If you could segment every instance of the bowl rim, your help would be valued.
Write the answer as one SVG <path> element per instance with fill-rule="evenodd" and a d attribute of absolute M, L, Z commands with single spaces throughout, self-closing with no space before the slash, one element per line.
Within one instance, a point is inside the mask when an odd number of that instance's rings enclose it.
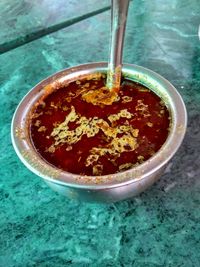
<path fill-rule="evenodd" d="M 180 95 L 172 84 L 167 80 L 153 71 L 143 67 L 132 64 L 123 64 L 122 71 L 124 76 L 144 85 L 159 95 L 169 109 L 172 120 L 170 131 L 167 139 L 160 149 L 150 158 L 142 164 L 125 171 L 113 174 L 98 176 L 83 176 L 63 171 L 53 166 L 42 158 L 36 151 L 31 143 L 27 138 L 27 133 L 28 115 L 32 106 L 44 93 L 45 86 L 65 82 L 70 82 L 77 79 L 77 77 L 83 77 L 93 73 L 106 73 L 107 67 L 107 62 L 95 62 L 83 64 L 62 70 L 48 77 L 40 82 L 29 91 L 23 98 L 19 104 L 13 116 L 11 127 L 11 138 L 13 146 L 19 158 L 26 167 L 34 173 L 47 181 L 66 186 L 84 189 L 88 189 L 99 190 L 122 186 L 137 182 L 141 182 L 160 169 L 165 166 L 168 161 L 172 158 L 180 146 L 185 135 L 187 124 L 187 113 L 185 105 Z"/>

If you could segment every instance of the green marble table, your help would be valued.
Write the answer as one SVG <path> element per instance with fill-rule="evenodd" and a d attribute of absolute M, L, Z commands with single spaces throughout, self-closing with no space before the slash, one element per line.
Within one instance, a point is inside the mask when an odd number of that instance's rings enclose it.
<path fill-rule="evenodd" d="M 129 266 L 134 267 L 200 267 L 200 97 L 200 43 L 198 35 L 200 20 L 200 6 L 198 0 L 173 0 L 169 1 L 157 0 L 136 0 L 131 2 L 130 6 L 124 52 L 124 62 L 138 64 L 156 71 L 168 79 L 177 89 L 183 97 L 188 111 L 188 130 L 183 144 L 176 155 L 170 163 L 161 179 L 147 191 L 133 199 L 113 204 L 93 204 L 76 202 L 65 198 L 52 191 L 45 183 L 23 166 L 13 150 L 10 139 L 10 126 L 13 113 L 22 96 L 42 79 L 51 74 L 64 68 L 86 62 L 108 60 L 108 48 L 110 15 L 109 8 L 110 2 L 93 0 L 81 1 L 74 0 L 40 1 L 22 0 L 14 1 L 1 0 L 0 5 L 0 49 L 1 53 L 0 58 L 0 138 L 1 142 L 0 165 L 0 267 L 58 267 L 62 266 L 121 267 Z"/>

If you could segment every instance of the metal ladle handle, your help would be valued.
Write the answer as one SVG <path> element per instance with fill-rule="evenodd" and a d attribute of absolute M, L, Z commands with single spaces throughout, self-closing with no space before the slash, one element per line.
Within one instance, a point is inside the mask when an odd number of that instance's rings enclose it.
<path fill-rule="evenodd" d="M 110 89 L 110 90 L 115 89 L 119 89 L 121 81 L 122 58 L 122 54 L 123 48 L 124 38 L 126 23 L 127 16 L 129 4 L 129 0 L 112 0 L 111 19 L 111 32 L 110 53 L 110 60 L 109 58 L 107 77 L 106 87 Z"/>

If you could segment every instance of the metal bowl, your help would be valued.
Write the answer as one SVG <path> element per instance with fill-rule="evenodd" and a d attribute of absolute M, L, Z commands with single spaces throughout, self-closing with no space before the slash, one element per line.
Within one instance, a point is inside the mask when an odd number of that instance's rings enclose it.
<path fill-rule="evenodd" d="M 160 177 L 168 162 L 172 157 L 180 146 L 185 134 L 187 122 L 187 115 L 185 106 L 181 97 L 174 87 L 165 79 L 152 71 L 135 65 L 123 64 L 123 76 L 140 83 L 144 85 L 157 94 L 165 103 L 170 113 L 172 120 L 168 137 L 166 141 L 158 152 L 148 160 L 141 164 L 129 170 L 113 174 L 101 176 L 82 176 L 63 171 L 53 166 L 41 158 L 31 143 L 29 133 L 29 116 L 34 104 L 46 93 L 46 86 L 50 86 L 51 88 L 55 88 L 62 84 L 67 84 L 67 83 L 81 78 L 90 74 L 107 72 L 107 62 L 94 63 L 86 64 L 63 70 L 47 78 L 34 87 L 21 101 L 13 117 L 11 132 L 13 146 L 18 156 L 28 169 L 42 178 L 53 189 L 71 198 L 90 201 L 113 202 L 133 197 L 149 187 Z"/>

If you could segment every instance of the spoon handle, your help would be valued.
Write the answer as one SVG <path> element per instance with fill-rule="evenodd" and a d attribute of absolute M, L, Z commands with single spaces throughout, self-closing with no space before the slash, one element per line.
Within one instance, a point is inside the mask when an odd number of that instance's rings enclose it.
<path fill-rule="evenodd" d="M 122 57 L 122 53 L 124 40 L 124 36 L 127 16 L 129 4 L 129 0 L 112 0 L 111 19 L 111 34 L 110 53 L 110 57 L 108 65 L 107 80 L 106 85 L 110 90 L 114 89 L 112 88 L 119 89 L 121 81 L 121 77 Z"/>

